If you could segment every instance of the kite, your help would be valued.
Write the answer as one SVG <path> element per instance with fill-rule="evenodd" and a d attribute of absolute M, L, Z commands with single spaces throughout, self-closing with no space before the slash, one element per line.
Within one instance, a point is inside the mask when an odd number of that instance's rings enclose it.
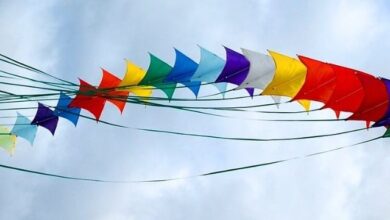
<path fill-rule="evenodd" d="M 348 147 L 362 144 L 384 138 L 390 137 L 390 80 L 378 77 L 362 71 L 300 55 L 293 57 L 269 50 L 268 54 L 256 52 L 248 49 L 234 50 L 225 46 L 225 59 L 200 46 L 200 58 L 198 62 L 177 49 L 174 49 L 175 61 L 171 64 L 149 52 L 149 65 L 146 70 L 129 60 L 125 60 L 126 69 L 123 78 L 103 68 L 100 83 L 96 86 L 82 79 L 77 83 L 65 80 L 4 55 L 0 54 L 0 62 L 18 69 L 35 73 L 45 79 L 36 79 L 15 72 L 0 69 L 0 82 L 3 86 L 0 90 L 0 112 L 15 111 L 15 116 L 0 116 L 0 119 L 8 120 L 15 119 L 13 123 L 0 123 L 0 146 L 10 154 L 14 153 L 17 138 L 25 139 L 32 145 L 36 138 L 37 130 L 41 127 L 46 129 L 54 136 L 58 125 L 64 119 L 77 126 L 80 120 L 92 120 L 115 127 L 142 131 L 202 138 L 222 139 L 232 141 L 254 141 L 258 142 L 289 141 L 335 136 L 380 127 L 386 127 L 386 133 L 379 137 L 347 146 Z M 247 112 L 292 115 L 330 109 L 334 111 L 336 118 L 316 119 L 286 118 L 280 119 L 248 119 L 263 121 L 288 122 L 363 121 L 365 126 L 361 128 L 338 132 L 294 137 L 264 138 L 254 138 L 223 136 L 128 126 L 116 124 L 101 119 L 107 102 L 113 105 L 122 113 L 128 104 L 143 105 L 158 108 L 167 108 L 215 117 L 228 118 L 234 117 L 222 113 L 229 112 L 243 113 Z M 273 103 L 255 103 L 251 105 L 217 106 L 213 105 L 195 106 L 184 104 L 178 105 L 175 101 L 186 102 L 216 103 L 251 98 L 255 102 L 256 97 L 272 97 Z M 302 111 L 257 110 L 252 109 L 280 105 L 297 101 L 302 107 Z M 0 165 L 4 168 L 61 178 L 102 182 L 111 182 L 103 180 L 77 178 Z M 204 176 L 284 162 L 294 158 L 273 162 L 223 170 L 201 174 L 196 176 Z M 219 92 L 200 97 L 202 88 L 209 85 L 214 86 Z M 174 98 L 179 89 L 188 89 L 194 96 L 189 98 Z M 240 90 L 246 91 L 246 95 L 230 97 L 228 95 Z M 24 90 L 19 88 L 29 88 L 40 92 L 25 94 L 19 92 Z M 311 108 L 311 102 L 322 103 L 322 107 L 315 109 Z M 140 182 L 158 182 L 175 180 L 173 179 L 142 181 Z M 303 156 L 308 157 L 329 152 L 329 150 Z M 36 112 L 33 116 L 26 115 L 23 111 Z M 341 118 L 341 112 L 349 113 L 349 117 Z M 290 100 L 286 102 L 281 102 L 283 97 Z M 346 148 L 341 146 L 330 151 Z M 32 102 L 33 106 L 24 106 Z M 163 96 L 156 92 L 161 91 Z"/>

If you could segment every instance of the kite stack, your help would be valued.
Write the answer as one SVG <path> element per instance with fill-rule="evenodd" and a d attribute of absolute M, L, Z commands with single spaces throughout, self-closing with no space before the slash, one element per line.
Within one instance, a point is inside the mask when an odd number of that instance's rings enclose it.
<path fill-rule="evenodd" d="M 226 94 L 232 90 L 227 90 L 227 84 L 235 85 L 234 91 L 245 88 L 250 97 L 259 95 L 272 97 L 276 103 L 280 103 L 280 97 L 288 97 L 302 105 L 305 111 L 310 111 L 310 101 L 323 102 L 322 110 L 328 108 L 334 110 L 338 119 L 341 112 L 353 113 L 345 120 L 360 120 L 366 122 L 366 127 L 390 126 L 390 81 L 383 78 L 378 78 L 361 71 L 328 63 L 303 56 L 294 58 L 269 50 L 269 55 L 243 49 L 241 53 L 225 47 L 226 60 L 201 47 L 200 52 L 200 61 L 196 62 L 175 48 L 176 59 L 174 64 L 170 65 L 151 53 L 149 67 L 145 70 L 126 59 L 126 72 L 123 80 L 102 68 L 102 78 L 99 86 L 94 86 L 80 79 L 78 84 L 66 81 L 2 55 L 2 61 L 46 76 L 56 80 L 56 82 L 40 82 L 55 91 L 50 96 L 57 96 L 57 106 L 49 106 L 39 102 L 36 107 L 37 111 L 32 120 L 18 112 L 12 130 L 5 127 L 0 127 L 0 146 L 12 153 L 15 146 L 16 137 L 24 138 L 32 144 L 36 135 L 38 126 L 46 128 L 54 135 L 60 117 L 67 119 L 76 126 L 82 109 L 90 112 L 95 120 L 99 122 L 106 103 L 111 102 L 122 112 L 128 102 L 146 104 L 153 100 L 163 100 L 174 101 L 174 94 L 177 88 L 187 88 L 198 98 L 200 87 L 206 85 L 212 85 L 216 87 L 224 100 Z M 2 91 L 1 101 L 14 100 L 36 100 L 37 95 L 20 95 Z M 167 98 L 153 96 L 154 90 L 161 90 Z M 3 75 L 8 77 L 21 78 L 21 76 L 2 71 Z M 24 76 L 23 80 L 32 80 Z M 39 98 L 46 97 L 40 93 Z"/>

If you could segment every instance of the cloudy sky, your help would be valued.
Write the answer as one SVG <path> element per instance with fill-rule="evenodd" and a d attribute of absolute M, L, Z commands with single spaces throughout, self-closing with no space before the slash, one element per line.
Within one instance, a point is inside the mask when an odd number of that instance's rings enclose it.
<path fill-rule="evenodd" d="M 362 70 L 376 75 L 390 78 L 388 55 L 390 48 L 390 7 L 386 1 L 331 0 L 327 1 L 278 1 L 273 0 L 243 1 L 178 1 L 126 0 L 106 1 L 0 1 L 1 52 L 73 82 L 79 77 L 97 85 L 101 77 L 100 66 L 120 76 L 124 75 L 124 58 L 128 58 L 146 68 L 149 61 L 147 52 L 151 52 L 172 64 L 174 60 L 174 46 L 196 60 L 200 59 L 198 44 L 224 57 L 223 44 L 234 49 L 246 48 L 261 52 L 270 49 L 290 55 L 301 54 Z M 389 140 L 382 139 L 373 143 L 316 157 L 268 167 L 209 177 L 155 184 L 105 184 L 67 181 L 4 170 L 0 170 L 0 219 L 246 219 L 388 219 L 390 215 L 390 173 Z M 42 171 L 75 176 L 108 179 L 145 179 L 183 176 L 238 166 L 281 159 L 314 152 L 375 137 L 383 133 L 385 129 L 374 129 L 354 134 L 316 140 L 262 143 L 215 140 L 148 133 L 111 127 L 82 119 L 76 129 L 67 121 L 61 120 L 56 136 L 52 137 L 48 131 L 40 128 L 34 147 L 22 140 L 18 140 L 16 153 L 11 157 L 2 151 L 0 155 L 0 163 Z M 309 135 L 346 130 L 365 126 L 360 122 L 341 122 L 308 124 L 300 123 L 269 123 L 240 119 L 223 119 L 172 110 L 132 105 L 127 106 L 122 117 L 112 105 L 107 105 L 102 119 L 131 126 L 230 136 L 255 137 L 280 137 Z M 305 118 L 334 117 L 331 112 L 324 112 L 302 116 Z M 270 99 L 262 98 L 234 104 L 268 103 Z M 281 111 L 300 108 L 295 104 L 281 106 Z M 239 117 L 277 117 L 279 116 L 248 114 Z M 193 97 L 189 91 L 182 90 L 177 96 Z M 204 88 L 200 94 L 217 91 L 212 88 Z"/>

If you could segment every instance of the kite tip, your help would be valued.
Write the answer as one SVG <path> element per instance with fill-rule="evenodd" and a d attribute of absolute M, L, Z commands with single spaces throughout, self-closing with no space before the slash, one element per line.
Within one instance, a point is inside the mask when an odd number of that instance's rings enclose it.
<path fill-rule="evenodd" d="M 386 126 L 385 126 L 387 130 L 385 132 L 382 137 L 383 138 L 389 138 L 390 136 L 390 127 Z"/>

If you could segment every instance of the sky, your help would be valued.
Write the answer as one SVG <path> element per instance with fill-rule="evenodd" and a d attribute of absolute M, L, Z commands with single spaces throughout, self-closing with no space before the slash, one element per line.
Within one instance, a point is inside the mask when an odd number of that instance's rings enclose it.
<path fill-rule="evenodd" d="M 170 63 L 174 63 L 174 48 L 178 48 L 195 60 L 199 60 L 198 44 L 224 57 L 223 45 L 236 50 L 245 48 L 260 52 L 270 49 L 292 56 L 299 54 L 358 69 L 379 76 L 390 78 L 390 68 L 387 54 L 390 49 L 390 7 L 386 1 L 331 0 L 327 1 L 281 1 L 277 0 L 237 1 L 212 0 L 208 1 L 153 1 L 115 0 L 105 1 L 0 1 L 0 19 L 1 33 L 0 52 L 73 82 L 78 82 L 78 77 L 97 85 L 101 76 L 102 67 L 122 77 L 124 73 L 124 59 L 130 59 L 146 69 L 149 61 L 148 51 Z M 116 219 L 363 219 L 388 219 L 390 215 L 389 140 L 383 139 L 375 142 L 315 157 L 267 167 L 214 176 L 154 184 L 107 184 L 70 181 L 27 174 L 0 169 L 0 219 Z M 76 128 L 70 123 L 61 119 L 55 137 L 43 129 L 39 129 L 34 146 L 18 139 L 16 153 L 11 157 L 3 151 L 0 155 L 0 163 L 47 172 L 91 178 L 137 180 L 183 176 L 303 155 L 379 136 L 385 131 L 381 128 L 341 136 L 305 141 L 274 142 L 268 143 L 218 140 L 151 133 L 111 127 L 88 120 L 81 120 Z M 251 137 L 282 137 L 301 136 L 340 131 L 364 127 L 364 122 L 282 123 L 252 121 L 244 118 L 273 118 L 281 116 L 248 113 L 236 118 L 225 119 L 174 110 L 133 105 L 128 105 L 122 115 L 109 103 L 101 116 L 105 120 L 132 126 L 228 136 Z M 335 117 L 329 110 L 300 116 L 304 118 Z M 272 102 L 265 98 L 230 103 L 240 105 Z M 280 106 L 280 111 L 300 109 L 297 103 Z M 193 97 L 189 90 L 181 90 L 175 97 Z M 201 88 L 201 96 L 217 91 L 211 87 Z"/>

